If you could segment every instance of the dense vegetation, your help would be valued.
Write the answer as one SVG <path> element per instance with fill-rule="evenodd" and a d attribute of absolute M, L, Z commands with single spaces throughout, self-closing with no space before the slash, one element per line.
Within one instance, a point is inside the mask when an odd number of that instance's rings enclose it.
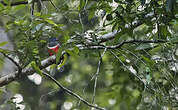
<path fill-rule="evenodd" d="M 11 42 L 0 42 L 0 65 L 2 70 L 4 58 L 6 58 L 13 62 L 17 67 L 15 73 L 9 73 L 5 76 L 1 75 L 0 80 L 0 110 L 17 109 L 23 109 L 22 105 L 25 105 L 25 110 L 84 110 L 88 109 L 111 110 L 176 110 L 178 106 L 178 83 L 177 85 L 178 62 L 178 0 L 0 0 L 0 25 L 8 34 L 10 39 L 14 46 L 14 50 L 3 49 L 3 46 L 7 45 Z M 61 45 L 60 50 L 55 56 L 49 57 L 46 46 L 49 38 L 57 37 Z M 64 71 L 56 73 L 54 77 L 48 74 L 50 70 L 55 68 L 57 63 L 61 61 L 61 56 L 64 57 L 64 62 L 58 66 L 64 66 Z M 14 101 L 17 94 L 23 97 L 23 101 L 17 102 Z M 31 76 L 34 72 L 38 78 L 36 82 L 34 77 Z M 67 52 L 71 56 L 65 56 Z M 49 66 L 51 68 L 44 69 Z M 40 80 L 42 77 L 42 83 Z"/>

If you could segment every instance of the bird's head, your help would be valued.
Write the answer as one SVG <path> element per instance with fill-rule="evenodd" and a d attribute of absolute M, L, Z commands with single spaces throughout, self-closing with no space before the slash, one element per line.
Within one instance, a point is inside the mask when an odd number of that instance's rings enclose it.
<path fill-rule="evenodd" d="M 51 38 L 49 38 L 47 46 L 49 55 L 51 56 L 57 53 L 60 47 L 60 45 L 57 38 L 53 37 Z"/>

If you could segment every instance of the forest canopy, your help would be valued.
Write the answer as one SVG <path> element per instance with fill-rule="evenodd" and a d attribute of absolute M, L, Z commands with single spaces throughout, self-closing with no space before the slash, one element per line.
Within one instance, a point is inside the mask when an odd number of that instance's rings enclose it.
<path fill-rule="evenodd" d="M 0 41 L 0 110 L 84 110 L 88 109 L 93 110 L 174 110 L 178 109 L 178 86 L 177 82 L 178 64 L 178 0 L 0 0 L 0 39 L 6 37 L 10 40 L 6 41 Z M 50 56 L 48 46 L 51 38 L 55 38 L 59 46 L 59 50 L 50 54 L 54 54 Z M 14 71 L 9 73 L 4 70 L 7 60 L 13 64 Z M 9 45 L 13 45 L 13 49 L 8 49 L 4 47 Z"/>

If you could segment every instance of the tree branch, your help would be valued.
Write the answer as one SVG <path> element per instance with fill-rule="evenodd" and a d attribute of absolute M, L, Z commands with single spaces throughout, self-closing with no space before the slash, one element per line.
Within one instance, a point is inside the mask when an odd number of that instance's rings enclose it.
<path fill-rule="evenodd" d="M 81 101 L 85 104 L 90 107 L 92 107 L 99 110 L 104 110 L 106 109 L 98 106 L 96 106 L 90 103 L 77 94 L 70 90 L 65 87 L 61 84 L 55 79 L 51 76 L 45 72 L 43 72 L 43 74 L 54 82 L 56 83 L 54 84 L 56 84 L 63 90 L 69 94 L 75 97 Z"/>
<path fill-rule="evenodd" d="M 127 40 L 129 41 L 124 41 L 124 43 L 165 43 L 169 41 L 166 40 Z"/>
<path fill-rule="evenodd" d="M 28 4 L 28 1 L 18 1 L 20 2 L 11 3 L 10 6 L 15 6 L 19 5 Z M 0 1 L 0 3 L 4 5 L 4 6 L 8 6 L 9 5 L 4 2 L 5 1 Z"/>
<path fill-rule="evenodd" d="M 98 60 L 98 65 L 97 70 L 95 74 L 95 79 L 93 91 L 93 95 L 92 104 L 96 103 L 95 102 L 96 91 L 97 85 L 98 76 L 100 71 L 100 67 L 101 65 L 102 59 L 107 50 L 107 48 L 105 48 L 101 56 L 100 57 L 99 62 Z M 92 108 L 90 109 L 92 110 Z"/>
<path fill-rule="evenodd" d="M 165 43 L 169 41 L 163 40 L 129 40 L 127 41 L 123 41 L 120 43 L 116 45 L 110 46 L 98 45 L 100 46 L 87 46 L 79 45 L 79 49 L 83 50 L 86 49 L 106 49 L 104 48 L 111 49 L 116 49 L 121 47 L 125 44 L 129 44 L 140 43 Z M 110 37 L 107 38 L 110 39 Z M 107 40 L 106 38 L 105 40 Z"/>
<path fill-rule="evenodd" d="M 104 48 L 111 49 L 115 49 L 120 48 L 125 44 L 140 43 L 165 43 L 169 41 L 159 40 L 127 40 L 129 41 L 124 41 L 116 45 L 112 46 L 103 46 L 105 45 L 99 46 L 91 46 L 85 47 L 87 46 L 81 46 L 81 45 L 77 47 L 81 50 L 88 49 L 106 49 Z M 4 76 L 0 78 L 0 87 L 5 85 L 13 81 L 19 77 L 18 74 L 18 72 L 15 72 Z M 43 69 L 51 65 L 52 64 L 56 63 L 55 62 L 56 57 L 54 56 L 52 56 L 42 61 L 41 64 L 40 69 Z M 23 69 L 21 73 L 21 75 L 30 75 L 34 73 L 35 71 L 30 67 L 26 67 L 28 68 Z M 65 54 L 64 52 L 63 54 Z"/>
<path fill-rule="evenodd" d="M 103 35 L 103 36 L 98 37 L 97 39 L 99 42 L 100 43 L 105 42 L 114 38 L 119 32 L 116 30 L 114 30 L 114 31 Z"/>
<path fill-rule="evenodd" d="M 49 0 L 53 7 L 58 11 L 59 11 L 59 8 L 51 1 L 53 0 Z"/>
<path fill-rule="evenodd" d="M 5 57 L 9 59 L 10 61 L 16 65 L 19 71 L 20 72 L 22 68 L 21 67 L 15 60 L 4 53 L 2 53 Z"/>
<path fill-rule="evenodd" d="M 28 1 L 17 1 L 19 2 L 10 3 L 10 7 L 11 6 L 23 5 L 28 4 Z M 0 3 L 4 5 L 4 6 L 8 6 L 8 4 L 3 1 L 0 1 Z M 41 0 L 44 1 L 50 1 L 48 0 Z M 38 0 L 35 0 L 36 3 Z"/>
<path fill-rule="evenodd" d="M 26 75 L 30 75 L 34 73 L 35 72 L 31 67 L 27 67 L 21 70 L 23 71 L 21 72 L 19 77 L 18 72 L 19 71 L 17 71 L 13 73 L 11 73 L 7 75 L 1 77 L 0 80 L 0 87 L 4 86 L 4 85 L 8 84 L 13 81 L 17 79 L 21 76 Z M 51 65 L 52 64 L 56 63 L 55 62 L 56 57 L 54 56 L 52 56 L 46 59 L 41 62 L 41 66 L 38 68 L 43 69 Z"/>
<path fill-rule="evenodd" d="M 104 108 L 97 106 L 91 104 L 80 96 L 68 89 L 63 86 L 56 80 L 48 74 L 43 72 L 43 74 L 49 78 L 53 81 L 62 89 L 71 95 L 82 101 L 83 103 L 91 107 L 93 107 L 100 110 L 105 110 Z M 8 84 L 17 79 L 19 79 L 19 72 L 17 71 L 14 73 L 12 73 L 4 76 L 0 78 L 0 87 L 4 86 L 4 85 Z M 50 65 L 55 63 L 56 58 L 54 55 L 46 59 L 41 62 L 41 66 L 38 68 L 43 69 L 49 66 Z M 34 73 L 35 71 L 30 67 L 25 67 L 27 68 L 23 69 L 20 75 L 21 76 L 26 75 L 30 75 Z M 65 53 L 66 52 L 61 53 L 64 55 Z"/>

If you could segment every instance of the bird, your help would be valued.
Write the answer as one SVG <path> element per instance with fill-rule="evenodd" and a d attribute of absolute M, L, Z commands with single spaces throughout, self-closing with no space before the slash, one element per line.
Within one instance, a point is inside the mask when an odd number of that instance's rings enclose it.
<path fill-rule="evenodd" d="M 49 56 L 56 55 L 59 50 L 61 46 L 58 39 L 56 37 L 52 37 L 50 38 L 49 39 L 47 45 Z M 55 74 L 59 72 L 63 72 L 64 70 L 64 66 L 63 66 L 59 68 L 58 67 L 57 65 L 58 65 L 61 63 L 62 63 L 64 57 L 62 55 L 60 59 L 60 60 L 59 64 L 58 64 L 54 66 L 56 67 L 51 68 L 50 71 L 50 75 L 54 76 Z"/>
<path fill-rule="evenodd" d="M 49 56 L 51 56 L 55 54 L 57 54 L 58 51 L 60 47 L 60 43 L 59 43 L 57 38 L 53 37 L 51 38 L 49 38 L 47 46 L 48 50 Z"/>

